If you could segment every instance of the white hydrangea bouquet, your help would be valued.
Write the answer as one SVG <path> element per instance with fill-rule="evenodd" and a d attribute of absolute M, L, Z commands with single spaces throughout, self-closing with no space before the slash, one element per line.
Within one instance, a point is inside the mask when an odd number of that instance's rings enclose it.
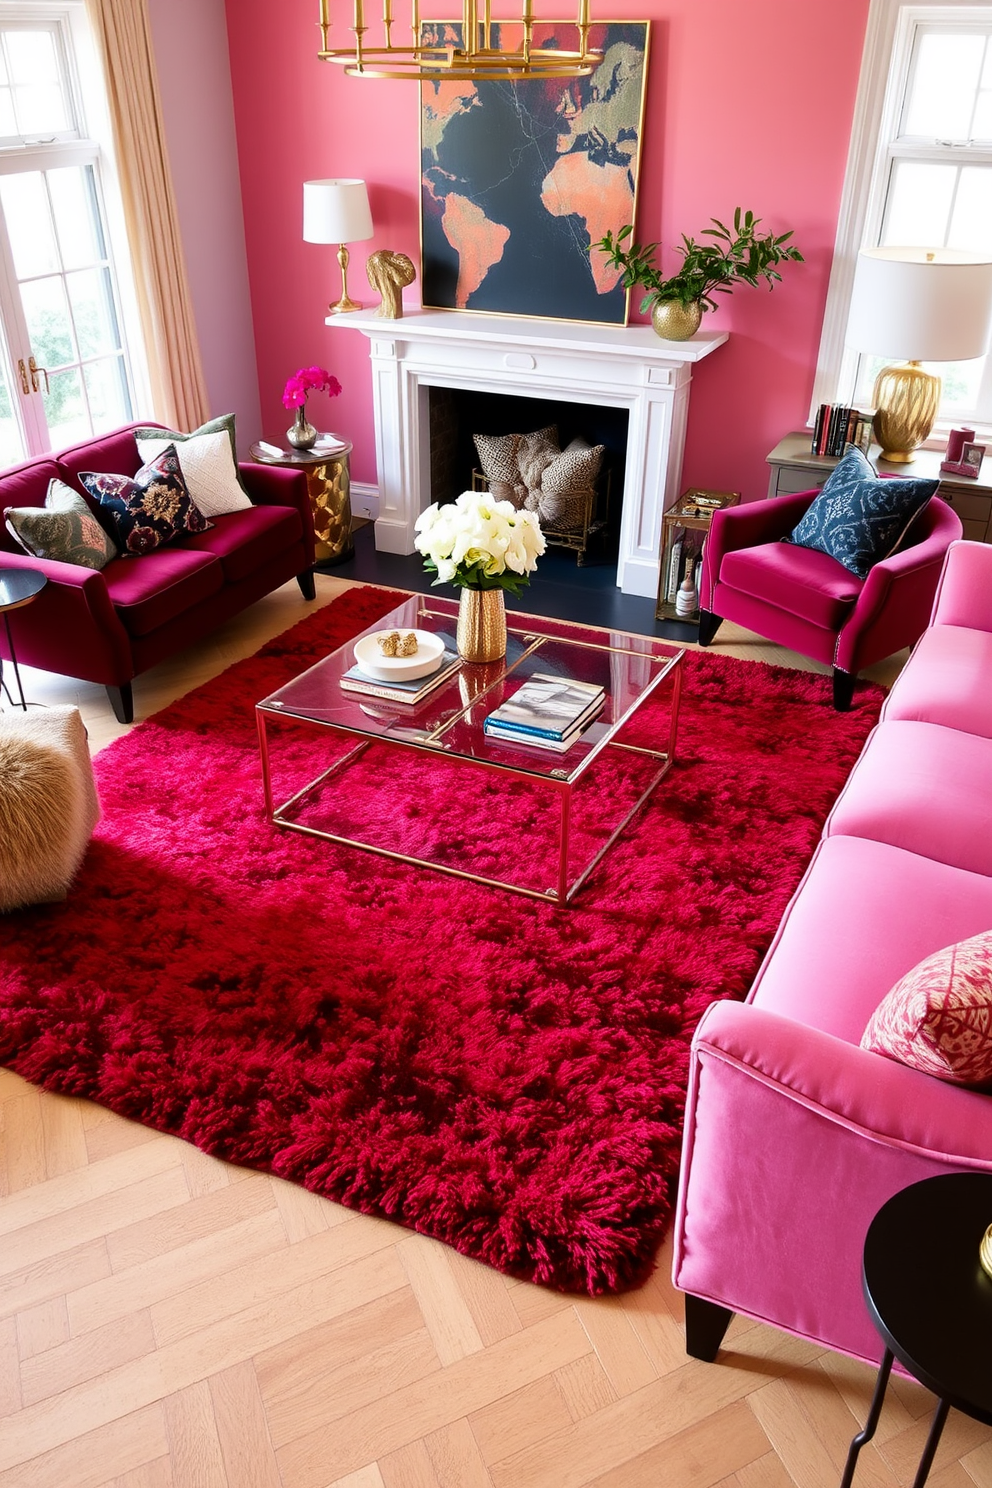
<path fill-rule="evenodd" d="M 438 575 L 433 584 L 446 583 L 477 590 L 503 589 L 517 594 L 535 570 L 538 557 L 543 554 L 547 545 L 536 516 L 530 511 L 515 509 L 509 501 L 493 499 L 489 493 L 468 491 L 459 495 L 454 503 L 432 504 L 417 518 L 415 546 L 424 556 L 424 568 Z"/>

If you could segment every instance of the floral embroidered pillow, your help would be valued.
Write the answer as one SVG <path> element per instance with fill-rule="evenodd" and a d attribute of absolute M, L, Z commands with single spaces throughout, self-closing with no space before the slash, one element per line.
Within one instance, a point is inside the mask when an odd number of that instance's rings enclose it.
<path fill-rule="evenodd" d="M 215 525 L 204 517 L 191 498 L 183 477 L 174 445 L 170 444 L 130 478 L 115 474 L 80 472 L 79 479 L 91 496 L 99 501 L 114 531 L 122 556 L 139 556 L 152 551 L 176 538 L 205 531 Z"/>
<path fill-rule="evenodd" d="M 8 508 L 5 514 L 6 528 L 26 551 L 39 558 L 75 564 L 100 571 L 117 555 L 117 548 L 81 495 L 56 477 L 50 481 L 43 507 Z"/>
<path fill-rule="evenodd" d="M 932 954 L 907 973 L 887 994 L 871 1018 L 860 1041 L 862 1047 L 944 1080 L 981 1087 L 992 1082 L 992 929 Z"/>

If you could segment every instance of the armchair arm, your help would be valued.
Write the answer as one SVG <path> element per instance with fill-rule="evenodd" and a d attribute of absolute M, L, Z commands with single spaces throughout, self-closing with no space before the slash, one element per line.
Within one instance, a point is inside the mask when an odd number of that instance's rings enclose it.
<path fill-rule="evenodd" d="M 934 496 L 927 511 L 931 531 L 917 544 L 880 561 L 870 570 L 856 605 L 838 636 L 834 661 L 836 667 L 853 675 L 866 666 L 916 642 L 927 627 L 948 548 L 961 531 L 961 522 L 951 508 Z M 986 569 L 987 579 L 992 579 L 992 565 Z M 992 630 L 992 606 L 989 606 L 990 626 Z"/>
<path fill-rule="evenodd" d="M 239 462 L 239 469 L 250 498 L 255 505 L 284 505 L 294 507 L 300 515 L 308 564 L 312 566 L 315 556 L 313 517 L 306 472 L 279 466 Z"/>
<path fill-rule="evenodd" d="M 790 532 L 820 492 L 815 489 L 781 497 L 769 498 L 715 511 L 705 544 L 703 567 L 700 586 L 700 604 L 703 609 L 710 609 L 714 590 L 724 555 L 728 552 L 779 540 Z"/>
<path fill-rule="evenodd" d="M 43 573 L 49 582 L 31 604 L 11 613 L 9 618 L 19 659 L 30 666 L 111 686 L 118 686 L 135 676 L 130 641 L 110 599 L 103 573 L 78 565 L 52 561 L 4 551 L 2 561 L 4 567 L 32 569 Z"/>
<path fill-rule="evenodd" d="M 992 547 L 980 542 L 958 540 L 952 543 L 947 552 L 935 599 L 931 624 L 954 625 L 992 632 Z"/>

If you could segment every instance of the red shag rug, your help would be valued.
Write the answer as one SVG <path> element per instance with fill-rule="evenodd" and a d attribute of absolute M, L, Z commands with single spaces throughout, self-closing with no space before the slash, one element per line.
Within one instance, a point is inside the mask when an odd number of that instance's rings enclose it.
<path fill-rule="evenodd" d="M 397 601 L 386 590 L 354 589 L 100 752 L 95 764 L 105 813 L 69 901 L 0 919 L 0 1061 L 43 1088 L 87 1098 L 226 1159 L 283 1176 L 360 1211 L 386 1216 L 518 1277 L 594 1295 L 642 1282 L 669 1222 L 680 1149 L 689 1041 L 702 1010 L 715 998 L 743 996 L 815 845 L 825 816 L 880 709 L 882 691 L 862 685 L 849 715 L 833 712 L 827 678 L 700 653 L 687 655 L 678 763 L 566 909 L 271 827 L 263 818 L 254 703 L 376 619 Z M 549 814 L 544 796 L 434 758 L 413 757 L 406 798 L 371 751 L 335 790 L 364 827 L 393 831 L 406 846 L 464 850 L 485 870 L 507 839 L 523 868 Z M 285 733 L 279 770 L 312 772 L 319 743 Z M 584 804 L 616 803 L 630 783 L 604 770 Z"/>

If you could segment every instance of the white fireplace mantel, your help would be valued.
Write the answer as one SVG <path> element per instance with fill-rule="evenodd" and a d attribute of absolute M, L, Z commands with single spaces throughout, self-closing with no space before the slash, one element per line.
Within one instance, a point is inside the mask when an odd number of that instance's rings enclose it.
<path fill-rule="evenodd" d="M 627 409 L 628 431 L 617 582 L 624 593 L 652 597 L 657 593 L 662 513 L 678 496 L 692 367 L 727 341 L 726 333 L 702 331 L 686 342 L 661 341 L 649 326 L 620 327 L 481 315 L 456 311 L 406 310 L 400 320 L 382 319 L 366 310 L 330 316 L 325 323 L 333 329 L 362 331 L 370 342 L 380 509 L 375 526 L 376 549 L 406 555 L 414 550 L 414 522 L 431 499 L 428 387 L 437 386 Z"/>

